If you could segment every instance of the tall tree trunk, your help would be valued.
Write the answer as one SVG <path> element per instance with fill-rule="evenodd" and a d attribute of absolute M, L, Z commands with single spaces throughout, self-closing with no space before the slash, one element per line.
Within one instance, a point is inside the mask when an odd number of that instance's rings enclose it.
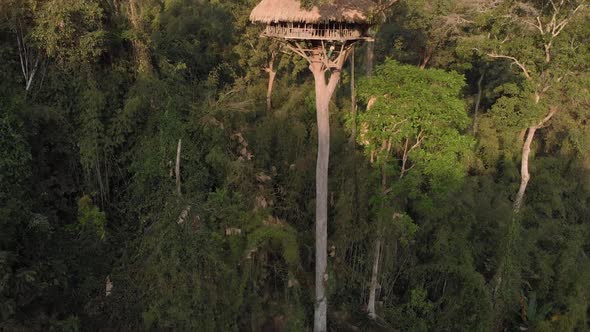
<path fill-rule="evenodd" d="M 373 71 L 374 55 L 374 40 L 369 40 L 368 42 L 367 40 L 366 57 L 366 74 L 367 76 L 371 76 Z"/>
<path fill-rule="evenodd" d="M 25 90 L 27 94 L 31 89 L 33 82 L 41 61 L 42 55 L 40 51 L 37 52 L 36 57 L 34 50 L 28 46 L 25 40 L 24 32 L 19 23 L 16 27 L 16 32 L 17 42 L 22 73 L 24 77 L 25 83 Z"/>
<path fill-rule="evenodd" d="M 274 84 L 274 83 L 276 76 L 276 71 L 275 71 L 271 68 L 269 68 L 268 73 L 269 77 L 268 80 L 268 84 L 266 98 L 266 108 L 267 112 L 271 112 L 272 108 L 272 95 Z"/>
<path fill-rule="evenodd" d="M 355 82 L 355 52 L 354 47 L 351 51 L 351 70 L 350 68 L 351 74 L 351 80 L 350 84 L 351 94 L 351 111 L 353 122 L 352 127 L 351 142 L 351 146 L 353 149 L 356 147 L 356 143 L 357 121 L 356 123 L 357 107 L 356 91 Z"/>
<path fill-rule="evenodd" d="M 478 115 L 481 102 L 482 94 L 483 92 L 482 85 L 485 74 L 485 72 L 482 72 L 479 79 L 477 84 L 478 88 L 478 92 L 475 106 L 474 110 L 473 123 L 473 132 L 474 136 L 477 132 L 478 126 Z"/>
<path fill-rule="evenodd" d="M 338 68 L 332 70 L 331 75 L 327 85 L 322 59 L 322 48 L 317 48 L 310 59 L 310 69 L 314 76 L 317 114 L 318 138 L 318 149 L 316 171 L 316 223 L 315 284 L 316 288 L 315 297 L 314 332 L 325 332 L 327 328 L 327 308 L 326 285 L 328 279 L 327 268 L 327 239 L 328 199 L 328 174 L 330 143 L 329 103 L 337 85 L 340 79 L 341 62 Z M 345 59 L 347 55 L 341 55 Z"/>
<path fill-rule="evenodd" d="M 536 131 L 547 123 L 556 113 L 557 109 L 552 107 L 546 117 L 537 124 L 537 125 L 529 127 L 528 129 L 526 138 L 523 144 L 521 160 L 521 181 L 520 186 L 514 201 L 513 208 L 514 212 L 517 213 L 519 212 L 521 208 L 523 203 L 526 190 L 530 179 L 529 166 L 529 160 L 531 149 L 531 147 Z"/>
<path fill-rule="evenodd" d="M 552 107 L 544 119 L 537 124 L 528 128 L 525 133 L 526 137 L 523 144 L 521 159 L 521 182 L 513 204 L 513 209 L 514 213 L 509 228 L 505 246 L 498 269 L 495 274 L 492 294 L 494 322 L 494 331 L 502 331 L 503 316 L 505 311 L 505 305 L 500 292 L 515 274 L 514 251 L 518 242 L 520 225 L 519 220 L 519 212 L 522 207 L 527 187 L 530 180 L 529 163 L 531 148 L 536 131 L 544 126 L 555 114 L 557 109 Z M 536 102 L 540 101 L 537 97 Z"/>
<path fill-rule="evenodd" d="M 378 224 L 376 232 L 375 248 L 374 255 L 369 293 L 369 298 L 367 306 L 367 310 L 370 318 L 374 319 L 377 317 L 376 312 L 375 305 L 377 298 L 378 279 L 379 267 L 379 263 L 381 258 L 381 254 L 382 238 L 379 229 L 379 225 Z M 385 206 L 385 198 L 387 187 L 387 180 L 386 167 L 384 163 L 381 168 L 381 195 L 383 196 L 380 203 L 380 209 L 383 210 Z M 379 219 L 380 223 L 383 221 Z"/>
<path fill-rule="evenodd" d="M 532 144 L 537 127 L 533 126 L 533 127 L 528 128 L 526 139 L 523 144 L 521 160 L 521 182 L 515 200 L 513 204 L 513 209 L 515 213 L 519 212 L 522 206 L 523 201 L 525 193 L 528 183 L 530 179 L 529 168 L 529 158 Z"/>
<path fill-rule="evenodd" d="M 369 294 L 369 298 L 367 306 L 367 311 L 370 318 L 374 319 L 377 317 L 376 312 L 375 306 L 376 300 L 376 293 L 378 286 L 378 277 L 379 265 L 381 250 L 381 239 L 382 238 L 378 237 L 375 242 L 373 263 L 372 270 L 370 286 Z"/>
<path fill-rule="evenodd" d="M 268 80 L 268 84 L 266 98 L 266 108 L 267 112 L 270 112 L 272 108 L 272 94 L 274 86 L 274 82 L 276 77 L 275 60 L 277 56 L 277 52 L 273 51 L 268 62 L 268 66 L 264 69 L 268 74 L 269 75 Z"/>
<path fill-rule="evenodd" d="M 330 138 L 329 115 L 329 97 L 326 90 L 325 79 L 321 63 L 312 63 L 310 67 L 314 75 L 315 83 L 318 135 L 318 144 L 316 174 L 316 250 L 315 254 L 316 262 L 316 271 L 315 282 L 316 290 L 314 331 L 319 332 L 326 331 L 327 305 L 327 300 L 325 292 L 327 277 L 327 220 L 328 186 L 329 146 Z"/>
<path fill-rule="evenodd" d="M 433 51 L 433 50 L 431 47 L 427 46 L 422 53 L 420 60 L 419 67 L 421 69 L 425 69 L 429 63 L 432 57 Z"/>
<path fill-rule="evenodd" d="M 102 176 L 100 168 L 100 159 L 96 158 L 98 159 L 95 162 L 95 168 L 97 176 L 97 180 L 99 185 L 101 204 L 101 206 L 103 209 L 106 204 L 106 195 L 102 178 Z"/>
<path fill-rule="evenodd" d="M 176 191 L 178 196 L 182 196 L 181 189 L 181 180 L 180 167 L 181 147 L 181 139 L 179 139 L 177 147 L 177 152 L 175 169 L 176 185 Z"/>
<path fill-rule="evenodd" d="M 351 93 L 351 101 L 352 129 L 350 140 L 350 148 L 352 160 L 352 183 L 353 187 L 352 202 L 351 206 L 353 210 L 352 212 L 353 222 L 357 222 L 359 219 L 359 190 L 358 179 L 357 158 L 356 147 L 357 125 L 357 105 L 355 81 L 355 49 L 352 47 L 351 54 L 351 81 L 350 85 Z"/>

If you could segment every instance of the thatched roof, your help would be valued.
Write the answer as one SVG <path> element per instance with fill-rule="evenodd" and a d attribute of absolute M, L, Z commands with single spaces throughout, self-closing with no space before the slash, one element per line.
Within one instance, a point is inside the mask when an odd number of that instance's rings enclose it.
<path fill-rule="evenodd" d="M 254 22 L 270 23 L 273 22 L 302 22 L 315 23 L 331 21 L 351 23 L 369 23 L 369 12 L 374 2 L 367 0 L 332 0 L 330 4 L 324 4 L 307 9 L 302 8 L 299 0 L 262 0 L 253 10 L 250 16 L 250 20 Z"/>

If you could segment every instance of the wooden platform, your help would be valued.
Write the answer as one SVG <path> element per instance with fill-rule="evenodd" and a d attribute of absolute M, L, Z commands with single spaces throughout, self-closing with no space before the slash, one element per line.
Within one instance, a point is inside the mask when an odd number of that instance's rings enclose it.
<path fill-rule="evenodd" d="M 268 25 L 262 34 L 263 36 L 277 38 L 299 40 L 316 40 L 339 41 L 371 40 L 373 39 L 365 34 L 359 29 L 332 29 L 310 28 L 303 28 L 291 27 Z"/>

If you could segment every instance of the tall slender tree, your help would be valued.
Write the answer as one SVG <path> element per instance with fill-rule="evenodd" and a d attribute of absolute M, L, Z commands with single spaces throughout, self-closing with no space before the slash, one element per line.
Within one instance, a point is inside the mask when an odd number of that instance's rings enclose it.
<path fill-rule="evenodd" d="M 579 48 L 586 35 L 578 28 L 588 22 L 588 2 L 584 0 L 549 0 L 547 1 L 508 1 L 485 13 L 480 20 L 480 35 L 464 39 L 475 51 L 489 61 L 504 61 L 509 63 L 515 74 L 519 76 L 517 83 L 504 86 L 505 93 L 494 105 L 491 111 L 492 116 L 503 122 L 505 129 L 519 132 L 518 139 L 520 146 L 520 182 L 513 201 L 513 209 L 514 215 L 492 287 L 493 292 L 496 330 L 501 330 L 505 310 L 506 294 L 515 294 L 515 290 L 510 291 L 510 283 L 519 273 L 514 253 L 519 237 L 521 211 L 524 205 L 528 186 L 531 179 L 530 163 L 535 141 L 539 141 L 539 132 L 547 130 L 560 130 L 554 124 L 556 118 L 561 118 L 573 125 L 576 121 L 565 120 L 579 118 L 581 109 L 567 107 L 576 103 L 577 96 L 573 92 L 579 90 L 571 86 L 580 83 L 579 76 L 589 69 L 584 48 Z"/>
<path fill-rule="evenodd" d="M 464 162 L 471 146 L 470 139 L 460 133 L 467 126 L 468 118 L 463 103 L 459 97 L 464 83 L 462 77 L 455 73 L 447 73 L 441 70 L 422 70 L 418 67 L 400 65 L 390 59 L 377 69 L 375 76 L 361 81 L 359 85 L 359 96 L 368 104 L 367 111 L 358 115 L 360 127 L 357 136 L 358 143 L 363 145 L 367 154 L 380 173 L 381 182 L 376 195 L 379 203 L 374 207 L 376 218 L 373 261 L 367 308 L 370 318 L 376 318 L 377 293 L 384 229 L 390 224 L 400 223 L 395 227 L 402 227 L 406 212 L 400 190 L 407 175 L 417 173 L 421 181 L 426 181 L 434 190 L 445 191 L 464 176 L 467 166 Z M 388 215 L 385 207 L 394 205 L 397 212 Z M 416 188 L 408 190 L 420 190 Z"/>

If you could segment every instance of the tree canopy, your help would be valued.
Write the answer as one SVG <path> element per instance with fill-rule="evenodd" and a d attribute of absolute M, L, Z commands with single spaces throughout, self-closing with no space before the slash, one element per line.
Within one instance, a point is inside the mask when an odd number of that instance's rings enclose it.
<path fill-rule="evenodd" d="M 313 78 L 305 63 L 276 40 L 259 38 L 263 27 L 249 23 L 248 16 L 257 1 L 145 0 L 8 0 L 0 3 L 0 331 L 107 331 L 178 330 L 221 331 L 307 331 L 313 327 L 315 174 L 318 136 Z M 590 48 L 590 3 L 585 0 L 457 0 L 411 1 L 375 1 L 375 43 L 357 44 L 355 54 L 346 64 L 329 106 L 331 143 L 328 193 L 327 322 L 330 331 L 585 331 L 590 329 Z"/>

